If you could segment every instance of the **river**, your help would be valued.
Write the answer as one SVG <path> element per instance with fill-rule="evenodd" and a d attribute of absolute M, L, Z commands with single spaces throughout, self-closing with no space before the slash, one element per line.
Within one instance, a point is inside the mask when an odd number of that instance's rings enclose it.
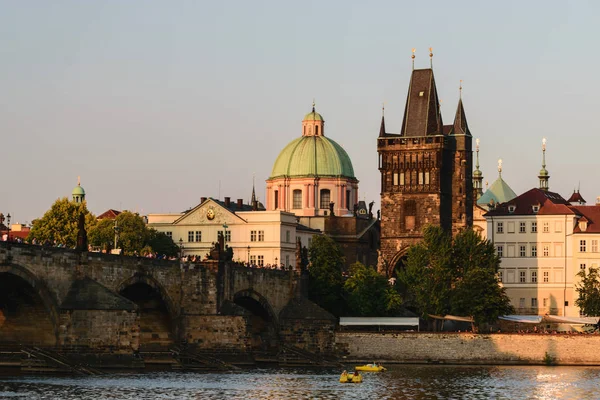
<path fill-rule="evenodd" d="M 600 368 L 590 367 L 576 367 L 454 366 L 431 366 L 393 365 L 388 372 L 377 374 L 365 373 L 363 384 L 339 384 L 339 370 L 254 369 L 228 373 L 195 373 L 163 372 L 139 374 L 116 374 L 88 377 L 22 376 L 0 376 L 0 398 L 33 400 L 42 399 L 95 399 L 124 399 L 128 400 L 155 399 L 245 399 L 434 399 L 600 399 Z"/>

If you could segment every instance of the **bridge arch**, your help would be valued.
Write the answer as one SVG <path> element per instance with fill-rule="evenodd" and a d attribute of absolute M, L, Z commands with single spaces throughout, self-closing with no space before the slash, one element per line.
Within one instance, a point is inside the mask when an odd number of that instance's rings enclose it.
<path fill-rule="evenodd" d="M 21 265 L 12 263 L 7 265 L 0 265 L 0 340 L 8 342 L 16 342 L 22 344 L 31 344 L 53 346 L 58 344 L 59 332 L 59 305 L 55 296 L 49 289 L 46 284 L 27 268 Z"/>
<path fill-rule="evenodd" d="M 140 347 L 142 351 L 151 347 L 170 347 L 178 336 L 177 318 L 179 314 L 172 300 L 162 285 L 152 275 L 136 273 L 136 274 L 125 280 L 118 286 L 117 292 L 121 295 L 134 302 L 138 307 L 138 318 Z"/>
<path fill-rule="evenodd" d="M 264 350 L 268 351 L 277 349 L 279 342 L 278 337 L 279 327 L 277 315 L 274 311 L 268 300 L 264 296 L 252 289 L 247 289 L 237 292 L 233 297 L 233 302 L 238 305 L 249 311 L 252 315 L 249 320 L 249 329 L 251 336 L 251 347 L 256 350 Z"/>
<path fill-rule="evenodd" d="M 407 255 L 409 247 L 407 246 L 396 252 L 389 262 L 386 266 L 386 273 L 388 277 L 395 277 L 395 272 L 398 267 L 402 268 L 403 264 L 406 260 Z"/>

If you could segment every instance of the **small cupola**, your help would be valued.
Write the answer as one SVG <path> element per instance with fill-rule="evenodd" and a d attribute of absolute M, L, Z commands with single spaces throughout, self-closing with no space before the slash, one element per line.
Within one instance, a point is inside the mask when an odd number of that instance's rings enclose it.
<path fill-rule="evenodd" d="M 302 122 L 302 136 L 324 136 L 324 119 L 320 114 L 315 111 L 315 103 L 313 102 L 312 112 L 306 114 Z"/>

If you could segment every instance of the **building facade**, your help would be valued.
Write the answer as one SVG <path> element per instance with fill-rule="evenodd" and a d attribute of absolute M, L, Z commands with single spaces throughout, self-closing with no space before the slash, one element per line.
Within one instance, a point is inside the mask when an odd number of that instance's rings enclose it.
<path fill-rule="evenodd" d="M 387 133 L 384 116 L 382 118 L 377 145 L 379 158 L 378 167 L 381 174 L 381 245 L 378 269 L 389 276 L 401 262 L 408 248 L 422 239 L 422 230 L 427 224 L 438 225 L 454 234 L 464 227 L 473 226 L 472 136 L 468 126 L 461 96 L 452 125 L 443 124 L 433 70 L 429 69 L 414 69 L 410 80 L 403 121 L 400 133 Z"/>
<path fill-rule="evenodd" d="M 281 210 L 272 211 L 254 210 L 252 206 L 244 204 L 240 198 L 237 202 L 232 202 L 226 197 L 224 201 L 204 197 L 200 204 L 184 213 L 166 214 L 148 214 L 148 226 L 164 233 L 180 246 L 183 255 L 206 257 L 218 239 L 219 235 L 223 235 L 226 246 L 232 248 L 234 253 L 233 260 L 262 267 L 272 265 L 296 266 L 296 241 L 300 240 L 302 246 L 308 246 L 314 234 L 320 234 L 320 231 L 299 225 L 295 215 Z"/>

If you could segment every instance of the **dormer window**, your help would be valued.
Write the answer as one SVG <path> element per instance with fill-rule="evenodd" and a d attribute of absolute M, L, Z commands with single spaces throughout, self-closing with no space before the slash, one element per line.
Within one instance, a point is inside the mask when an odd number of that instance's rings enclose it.
<path fill-rule="evenodd" d="M 516 207 L 513 205 L 509 205 L 508 208 L 509 213 L 514 213 Z"/>
<path fill-rule="evenodd" d="M 580 221 L 579 224 L 580 229 L 583 233 L 584 232 L 587 230 L 587 221 Z"/>
<path fill-rule="evenodd" d="M 540 206 L 538 205 L 534 205 L 532 206 L 532 210 L 534 213 L 538 213 L 539 211 Z"/>

